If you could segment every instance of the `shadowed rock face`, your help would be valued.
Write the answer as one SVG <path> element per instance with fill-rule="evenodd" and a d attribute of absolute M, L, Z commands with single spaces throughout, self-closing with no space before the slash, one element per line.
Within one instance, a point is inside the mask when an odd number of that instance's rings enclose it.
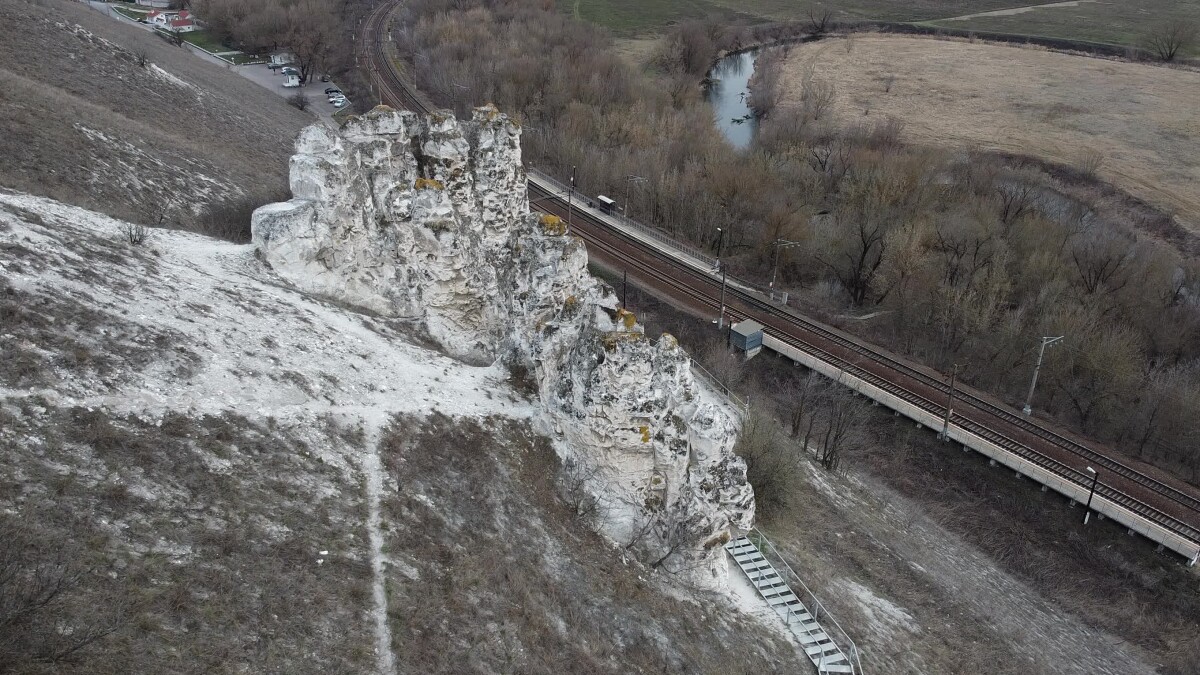
<path fill-rule="evenodd" d="M 471 361 L 503 359 L 525 366 L 535 377 L 546 422 L 560 438 L 558 448 L 579 492 L 594 497 L 597 529 L 647 562 L 704 586 L 722 586 L 726 578 L 720 545 L 732 530 L 750 527 L 755 506 L 742 461 L 732 454 L 738 421 L 726 402 L 693 378 L 688 356 L 669 334 L 651 342 L 633 316 L 620 310 L 611 288 L 587 274 L 587 255 L 581 240 L 566 236 L 559 220 L 529 213 L 518 126 L 491 107 L 477 109 L 468 123 L 440 113 L 425 118 L 381 107 L 348 122 L 340 132 L 316 125 L 301 132 L 291 164 L 292 201 L 260 207 L 253 219 L 254 240 L 267 263 L 296 286 L 383 314 L 417 319 L 448 352 Z"/>

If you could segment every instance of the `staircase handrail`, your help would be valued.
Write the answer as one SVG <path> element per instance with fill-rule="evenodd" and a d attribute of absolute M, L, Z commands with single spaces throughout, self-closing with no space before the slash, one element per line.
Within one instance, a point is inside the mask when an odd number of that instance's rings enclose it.
<path fill-rule="evenodd" d="M 747 532 L 747 537 L 753 536 L 760 541 L 755 543 L 766 556 L 773 552 L 774 557 L 790 576 L 803 590 L 810 602 L 810 612 L 819 622 L 823 623 L 821 616 L 826 616 L 836 629 L 845 644 L 849 644 L 849 655 L 856 674 L 861 675 L 863 672 L 857 646 L 835 618 L 807 586 L 802 579 L 789 565 L 770 539 L 756 527 Z"/>

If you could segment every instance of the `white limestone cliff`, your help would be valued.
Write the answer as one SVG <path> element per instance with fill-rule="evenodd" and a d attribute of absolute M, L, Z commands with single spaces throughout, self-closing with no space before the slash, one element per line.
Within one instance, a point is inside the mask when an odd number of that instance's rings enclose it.
<path fill-rule="evenodd" d="M 476 362 L 500 359 L 525 368 L 535 380 L 548 423 L 562 437 L 558 447 L 579 489 L 595 497 L 597 529 L 649 564 L 705 586 L 723 586 L 725 566 L 721 546 L 733 531 L 748 529 L 754 517 L 754 497 L 745 477 L 745 464 L 731 452 L 739 424 L 728 404 L 692 375 L 689 358 L 669 334 L 651 342 L 631 314 L 619 309 L 611 288 L 589 275 L 583 242 L 566 234 L 558 218 L 530 214 L 520 153 L 520 127 L 491 107 L 478 109 L 469 123 L 439 112 L 425 118 L 381 107 L 347 122 L 340 132 L 316 125 L 301 132 L 291 164 L 292 200 L 259 208 L 253 219 L 254 240 L 269 266 L 301 288 L 386 315 L 417 319 L 450 354 Z"/>

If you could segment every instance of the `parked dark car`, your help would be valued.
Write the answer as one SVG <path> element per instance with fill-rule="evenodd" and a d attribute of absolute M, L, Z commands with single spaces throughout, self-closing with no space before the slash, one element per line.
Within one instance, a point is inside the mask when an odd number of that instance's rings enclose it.
<path fill-rule="evenodd" d="M 335 94 L 342 94 L 341 90 L 335 87 L 325 88 L 325 94 L 328 96 Z"/>

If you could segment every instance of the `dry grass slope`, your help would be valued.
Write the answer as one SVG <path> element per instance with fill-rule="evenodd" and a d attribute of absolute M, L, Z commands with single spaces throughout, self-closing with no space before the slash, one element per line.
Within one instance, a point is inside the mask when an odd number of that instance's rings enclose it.
<path fill-rule="evenodd" d="M 968 146 L 1030 156 L 1079 168 L 1100 158 L 1099 177 L 1161 209 L 1177 214 L 1180 223 L 1193 232 L 1200 231 L 1200 127 L 1194 104 L 1200 100 L 1200 74 L 1196 72 L 992 44 L 884 35 L 855 35 L 848 46 L 844 41 L 814 43 L 792 49 L 785 68 L 782 106 L 799 105 L 805 73 L 811 68 L 814 78 L 835 84 L 836 96 L 831 111 L 844 122 L 894 117 L 904 123 L 903 137 L 910 142 L 946 147 Z"/>
<path fill-rule="evenodd" d="M 65 0 L 14 0 L 0 5 L 0 128 L 0 186 L 40 194 L 117 216 L 146 222 L 193 227 L 208 207 L 245 198 L 267 200 L 286 185 L 286 162 L 294 135 L 311 118 L 288 106 L 284 100 L 228 70 L 209 63 L 129 25 L 121 24 L 78 3 Z"/>
<path fill-rule="evenodd" d="M 547 439 L 534 433 L 528 423 L 498 418 L 481 420 L 434 415 L 430 417 L 395 416 L 379 446 L 389 483 L 402 489 L 388 490 L 382 507 L 387 533 L 385 551 L 393 565 L 388 581 L 390 631 L 402 673 L 720 673 L 743 675 L 801 667 L 792 648 L 769 631 L 753 627 L 720 596 L 689 598 L 663 591 L 663 577 L 652 577 L 639 565 L 621 566 L 618 553 L 585 527 L 557 494 L 558 460 Z"/>

